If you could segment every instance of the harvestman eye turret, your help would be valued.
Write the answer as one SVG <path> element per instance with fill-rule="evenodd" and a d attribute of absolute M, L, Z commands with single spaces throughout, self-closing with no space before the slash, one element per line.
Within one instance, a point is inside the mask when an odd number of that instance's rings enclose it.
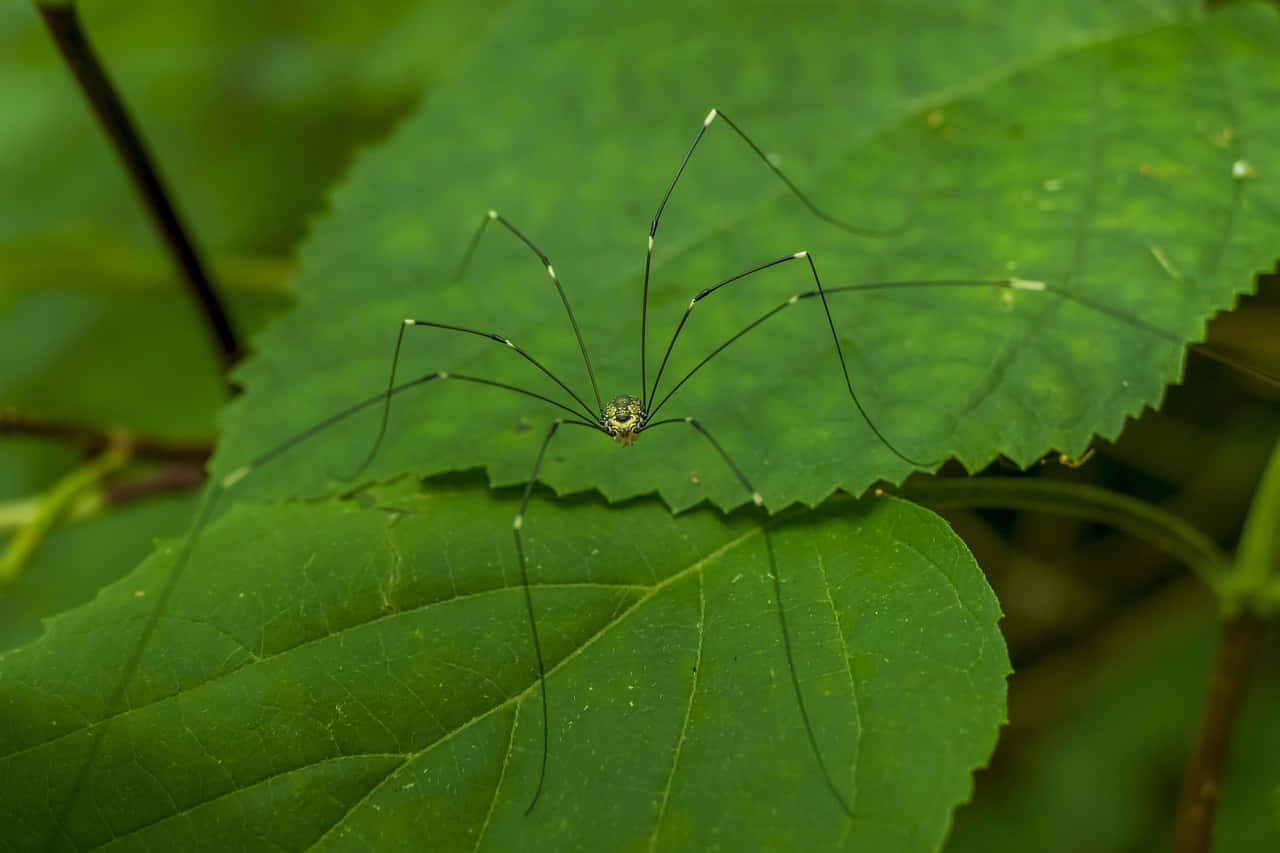
<path fill-rule="evenodd" d="M 600 424 L 608 435 L 621 446 L 627 447 L 637 441 L 648 420 L 648 414 L 641 399 L 630 395 L 623 395 L 613 399 L 605 406 L 600 418 Z"/>

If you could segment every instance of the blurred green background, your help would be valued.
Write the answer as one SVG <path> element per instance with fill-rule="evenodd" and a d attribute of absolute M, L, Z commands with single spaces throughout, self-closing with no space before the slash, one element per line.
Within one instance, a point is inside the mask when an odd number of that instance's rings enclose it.
<path fill-rule="evenodd" d="M 447 75 L 503 4 L 384 2 L 374 14 L 352 3 L 170 3 L 97 0 L 81 5 L 85 25 L 150 145 L 243 333 L 251 334 L 292 303 L 289 281 L 296 247 L 361 146 L 376 143 Z M 1184 569 L 1154 550 L 1104 528 L 1037 515 L 994 511 L 949 513 L 996 589 L 1007 616 L 1003 624 L 1016 674 L 1010 684 L 1010 721 L 991 767 L 980 774 L 974 803 L 959 810 L 952 850 L 1165 850 L 1187 750 L 1194 733 L 1216 635 L 1212 601 Z M 202 442 L 213 440 L 215 413 L 225 398 L 216 361 L 125 175 L 32 7 L 19 2 L 0 8 L 0 187 L 0 407 L 35 417 Z M 1275 437 L 1280 390 L 1193 354 L 1184 384 L 1169 391 L 1164 407 L 1133 422 L 1116 444 L 1099 443 L 1096 458 L 1078 471 L 1047 463 L 1033 474 L 1094 483 L 1146 498 L 1188 519 L 1230 549 Z M 145 500 L 59 529 L 44 543 L 20 584 L 0 593 L 0 651 L 38 637 L 40 618 L 82 603 L 149 553 L 155 537 L 180 535 L 194 506 L 191 493 Z M 1217 850 L 1256 850 L 1260 839 L 1279 837 L 1280 672 L 1272 630 L 1240 720 L 1222 804 Z M 1275 277 L 1262 277 L 1258 294 L 1213 326 L 1213 344 L 1242 361 L 1280 375 L 1280 287 Z M 0 503 L 38 495 L 77 464 L 76 449 L 28 437 L 0 441 Z"/>
<path fill-rule="evenodd" d="M 85 28 L 138 123 L 243 337 L 248 337 L 292 302 L 288 278 L 309 218 L 324 210 L 326 189 L 340 178 L 359 146 L 378 141 L 452 63 L 489 14 L 483 4 L 438 8 L 415 3 L 381 3 L 378 16 L 337 4 L 195 4 L 92 2 L 79 7 Z M 0 408 L 56 422 L 127 428 L 146 434 L 211 443 L 216 412 L 227 397 L 217 359 L 123 170 L 32 5 L 8 3 L 0 13 L 0 97 L 8 116 L 0 126 L 0 173 L 7 203 L 0 208 Z M 128 507 L 125 512 L 61 530 L 41 550 L 22 583 L 0 598 L 0 648 L 37 637 L 40 617 L 84 601 L 150 553 L 153 537 L 180 534 L 195 504 L 188 493 Z M 52 443 L 20 439 L 0 443 L 0 500 L 36 495 L 75 464 L 75 451 Z M 81 561 L 76 556 L 106 552 L 112 560 Z"/>

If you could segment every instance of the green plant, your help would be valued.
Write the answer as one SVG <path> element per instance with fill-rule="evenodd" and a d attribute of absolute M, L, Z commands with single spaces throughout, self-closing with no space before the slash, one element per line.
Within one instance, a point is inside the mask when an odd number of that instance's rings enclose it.
<path fill-rule="evenodd" d="M 539 737 L 527 638 L 506 529 L 546 418 L 542 408 L 469 388 L 434 389 L 396 405 L 387 447 L 354 500 L 330 475 L 359 460 L 373 417 L 305 445 L 230 492 L 164 608 L 177 540 L 0 663 L 10 724 L 6 779 L 43 781 L 8 789 L 4 806 L 18 846 L 45 839 L 56 821 L 70 844 L 228 845 L 234 843 L 469 846 L 480 835 L 494 846 L 860 846 L 864 849 L 938 849 L 1002 722 L 1006 660 L 995 601 L 964 547 L 935 515 L 895 500 L 836 498 L 906 474 L 849 410 L 820 337 L 793 323 L 731 352 L 677 406 L 706 420 L 776 511 L 792 505 L 772 533 L 819 740 L 856 795 L 852 823 L 830 799 L 803 741 L 778 640 L 758 522 L 741 511 L 742 490 L 696 435 L 652 435 L 628 450 L 564 435 L 541 480 L 571 499 L 539 492 L 529 514 L 530 560 L 552 676 L 552 764 L 544 800 L 526 817 Z M 1207 17 L 1177 3 L 1102 10 L 950 7 L 945 21 L 892 7 L 835 18 L 792 13 L 762 62 L 747 64 L 754 18 L 725 17 L 712 32 L 672 27 L 680 12 L 653 7 L 628 27 L 601 11 L 564 30 L 546 4 L 511 7 L 388 142 L 362 157 L 301 250 L 298 308 L 256 341 L 257 356 L 234 374 L 247 392 L 228 409 L 212 472 L 222 477 L 265 447 L 380 387 L 399 319 L 422 315 L 499 332 L 554 365 L 574 365 L 574 346 L 551 290 L 522 248 L 491 238 L 464 286 L 444 287 L 477 215 L 498 205 L 556 261 L 610 393 L 634 390 L 638 265 L 655 196 L 705 107 L 730 104 L 798 181 L 902 234 L 862 242 L 814 224 L 731 141 L 711 139 L 663 225 L 653 318 L 660 334 L 700 286 L 785 251 L 808 249 L 832 282 L 1014 275 L 1045 280 L 1189 341 L 1274 258 L 1268 59 L 1279 34 L 1273 10 L 1249 5 Z M 1095 432 L 1109 437 L 1182 372 L 1183 348 L 1131 322 L 1041 295 L 918 293 L 842 305 L 838 321 L 877 424 L 913 454 L 956 457 L 975 470 L 1002 454 L 1025 466 L 1053 449 L 1080 456 Z M 1274 586 L 1266 485 L 1238 570 L 1163 515 L 1086 494 L 1075 511 L 1161 532 L 1200 569 L 1229 612 L 1264 609 Z M 430 337 L 409 342 L 407 374 L 454 368 L 515 382 L 528 375 L 493 345 Z M 808 282 L 781 274 L 696 316 L 708 348 Z M 122 696 L 131 710 L 104 731 L 83 724 L 112 714 L 117 684 L 154 612 L 160 617 Z M 1039 499 L 1072 512 L 1070 490 L 1048 486 Z M 465 475 L 418 479 L 480 466 L 490 483 Z M 912 38 L 912 50 L 860 51 Z"/>

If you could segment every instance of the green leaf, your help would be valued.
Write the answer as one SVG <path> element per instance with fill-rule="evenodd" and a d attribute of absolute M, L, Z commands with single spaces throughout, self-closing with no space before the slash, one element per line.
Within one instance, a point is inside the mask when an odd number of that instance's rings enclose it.
<path fill-rule="evenodd" d="M 542 740 L 539 694 L 515 555 L 505 537 L 519 496 L 444 486 L 382 506 L 341 502 L 233 510 L 207 530 L 163 614 L 80 792 L 59 831 L 57 849 L 224 849 L 230 846 L 451 849 L 702 849 L 709 848 L 936 850 L 1003 720 L 1007 663 L 994 596 L 960 540 L 933 514 L 898 500 L 841 501 L 775 522 L 772 535 L 801 683 L 824 759 L 855 812 L 850 822 L 827 790 L 806 740 L 782 648 L 767 554 L 757 516 L 700 510 L 675 518 L 653 500 L 612 509 L 596 501 L 532 501 L 526 531 L 534 605 L 549 670 L 550 758 L 546 785 L 532 814 L 522 814 L 535 790 Z M 112 689 L 171 567 L 173 545 L 85 607 L 57 618 L 40 641 L 0 659 L 0 779 L 0 816 L 9 844 L 31 849 L 49 836 L 110 704 Z"/>
<path fill-rule="evenodd" d="M 712 104 L 730 114 L 826 211 L 869 227 L 906 227 L 881 239 L 853 237 L 812 217 L 722 124 L 713 122 L 674 194 L 657 236 L 649 318 L 648 377 L 689 298 L 718 280 L 798 250 L 810 250 L 828 287 L 883 280 L 1018 277 L 1047 283 L 1048 292 L 920 289 L 839 294 L 830 300 L 854 386 L 875 424 L 903 453 L 925 461 L 955 456 L 972 470 L 1003 454 L 1023 465 L 1054 449 L 1077 455 L 1096 434 L 1111 437 L 1181 375 L 1185 346 L 1273 260 L 1280 180 L 1273 105 L 1280 97 L 1269 63 L 1280 47 L 1278 13 L 1265 5 L 1236 6 L 1205 17 L 1195 4 L 1004 4 L 995 18 L 986 4 L 815 8 L 707 8 L 707 26 L 691 26 L 685 4 L 652 3 L 641 15 L 607 4 L 585 9 L 538 2 L 510 6 L 460 68 L 387 143 L 361 159 L 302 252 L 301 308 L 260 340 L 260 355 L 238 373 L 248 392 L 230 416 L 215 470 L 225 473 L 320 418 L 385 387 L 393 341 L 404 317 L 469 326 L 511 338 L 596 405 L 564 311 L 539 261 L 509 234 L 490 228 L 464 282 L 451 280 L 471 233 L 491 206 L 502 211 L 551 258 L 575 308 L 605 396 L 639 392 L 640 282 L 647 225 L 683 152 Z M 820 303 L 807 299 L 737 342 L 682 390 L 660 417 L 692 415 L 704 423 L 775 510 L 796 500 L 814 505 L 838 487 L 859 493 L 880 478 L 898 481 L 910 470 L 871 431 L 847 395 Z M 484 466 L 496 485 L 525 481 L 554 408 L 488 387 L 438 381 L 398 397 L 372 478 Z M 614 500 L 656 490 L 677 510 L 707 499 L 726 508 L 745 502 L 747 494 L 702 437 L 676 424 L 622 452 L 582 430 L 565 430 L 538 475 L 561 494 L 595 487 Z M 698 305 L 674 358 L 665 387 L 736 330 L 813 283 L 801 261 L 734 283 Z M 443 370 L 508 382 L 562 398 L 564 392 L 505 347 L 481 338 L 416 328 L 406 335 L 402 377 Z M 323 493 L 363 458 L 377 428 L 372 411 L 277 463 L 277 474 L 245 487 L 259 494 Z"/>

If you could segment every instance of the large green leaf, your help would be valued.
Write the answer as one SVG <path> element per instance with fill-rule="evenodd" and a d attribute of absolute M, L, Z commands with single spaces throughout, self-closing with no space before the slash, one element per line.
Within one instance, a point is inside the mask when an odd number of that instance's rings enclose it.
<path fill-rule="evenodd" d="M 542 740 L 540 701 L 514 551 L 505 536 L 519 496 L 454 485 L 359 509 L 349 502 L 233 510 L 208 529 L 167 606 L 73 803 L 66 800 L 111 707 L 109 698 L 172 566 L 173 545 L 85 607 L 56 619 L 40 641 L 0 659 L 0 818 L 8 846 L 29 850 L 54 832 L 53 820 L 67 807 L 54 849 L 223 849 L 237 847 L 424 849 L 787 849 L 936 850 L 1003 720 L 1007 658 L 997 626 L 998 605 L 965 547 L 936 515 L 897 500 L 843 501 L 775 523 L 772 536 L 802 686 L 825 760 L 855 813 L 849 821 L 826 788 L 803 731 L 781 642 L 764 537 L 756 515 L 697 511 L 674 518 L 654 500 L 612 509 L 596 501 L 532 502 L 527 536 L 534 600 L 549 671 L 550 759 L 546 786 L 532 814 L 522 814 L 535 790 Z"/>
<path fill-rule="evenodd" d="M 553 368 L 595 405 L 560 301 L 536 258 L 508 234 L 490 229 L 464 282 L 451 280 L 471 232 L 489 207 L 498 207 L 551 257 L 575 305 L 605 396 L 639 392 L 640 275 L 648 222 L 684 150 L 711 104 L 726 110 L 828 211 L 870 227 L 905 227 L 881 239 L 853 237 L 810 216 L 722 124 L 713 123 L 674 195 L 658 235 L 650 316 L 649 373 L 689 297 L 721 278 L 799 249 L 811 251 L 828 286 L 889 279 L 1020 276 L 1157 327 L 1170 337 L 1048 292 L 907 290 L 839 295 L 831 300 L 854 384 L 876 425 L 906 454 L 925 461 L 954 456 L 973 469 L 1002 453 L 1024 465 L 1052 448 L 1079 454 L 1094 434 L 1110 436 L 1180 376 L 1185 343 L 1201 337 L 1206 318 L 1232 301 L 1273 258 L 1277 194 L 1275 112 L 1280 93 L 1269 63 L 1280 47 L 1276 10 L 1246 5 L 1204 17 L 1193 3 L 1077 4 L 901 4 L 704 8 L 658 2 L 644 8 L 514 3 L 455 74 L 391 140 L 362 159 L 303 249 L 299 310 L 260 341 L 260 355 L 238 374 L 249 390 L 230 418 L 216 468 L 223 473 L 329 412 L 384 388 L 394 336 L 404 316 L 453 323 L 505 335 Z M 879 478 L 898 480 L 911 468 L 881 444 L 850 402 L 818 301 L 808 299 L 718 356 L 661 414 L 699 417 L 775 509 L 797 500 L 814 504 L 839 486 L 858 493 Z M 440 382 L 400 397 L 373 477 L 485 466 L 495 484 L 523 481 L 555 409 L 493 388 Z M 623 451 L 579 428 L 560 436 L 539 477 L 562 493 L 594 487 L 615 499 L 656 490 L 676 509 L 704 499 L 733 507 L 748 495 L 698 434 L 673 425 Z M 760 313 L 813 286 L 803 263 L 791 263 L 717 292 L 695 311 L 666 384 Z M 563 397 L 556 386 L 502 345 L 470 336 L 411 328 L 402 364 L 405 377 L 442 369 L 510 382 Z M 377 426 L 372 412 L 278 463 L 277 474 L 244 486 L 275 493 L 322 492 L 361 459 Z"/>

